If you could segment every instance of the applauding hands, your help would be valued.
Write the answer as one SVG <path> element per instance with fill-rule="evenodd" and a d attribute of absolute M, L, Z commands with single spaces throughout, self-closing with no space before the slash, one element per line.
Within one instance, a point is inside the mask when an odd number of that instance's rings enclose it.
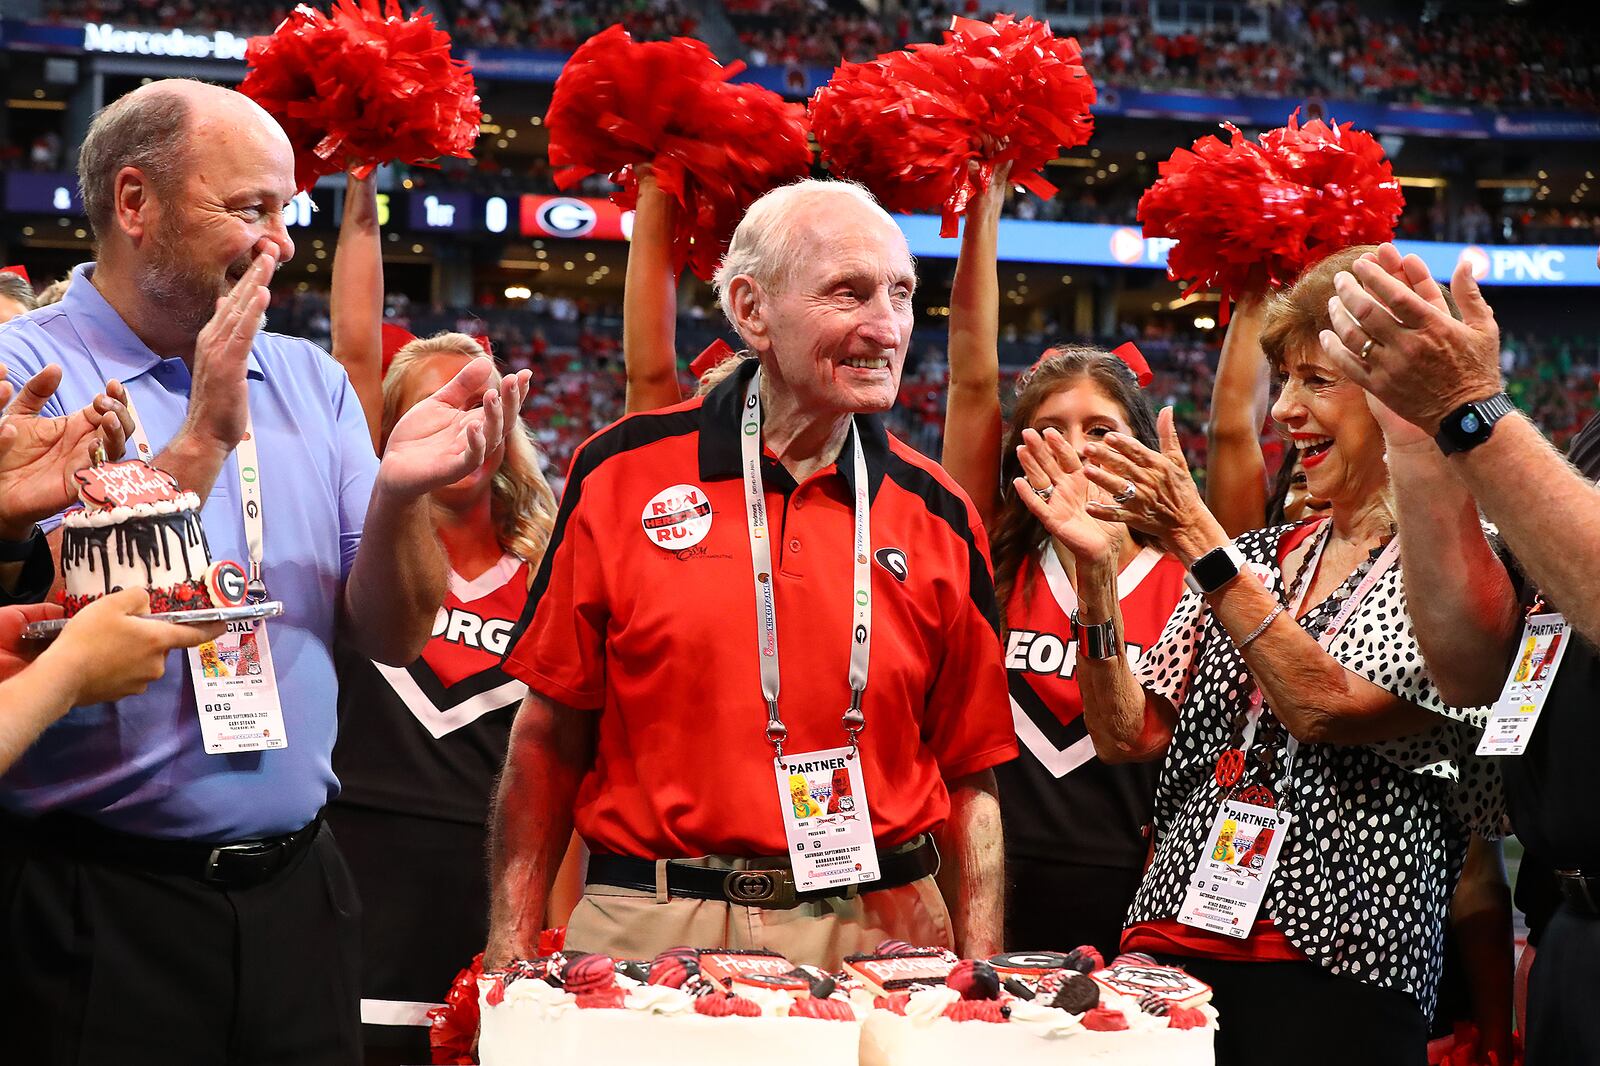
<path fill-rule="evenodd" d="M 416 404 L 400 419 L 388 437 L 379 469 L 379 487 L 403 498 L 416 498 L 458 480 L 478 468 L 516 426 L 532 372 L 524 370 L 498 378 L 492 361 L 486 357 L 473 360 L 430 397 Z"/>
<path fill-rule="evenodd" d="M 127 395 L 120 383 L 113 382 L 87 406 L 66 416 L 50 417 L 40 413 L 61 382 L 61 367 L 51 364 L 30 378 L 13 401 L 11 385 L 4 380 L 4 368 L 0 366 L 0 485 L 0 540 L 26 540 L 34 524 L 70 506 L 77 498 L 76 471 L 88 466 L 95 448 L 102 447 L 108 460 L 121 457 L 134 424 L 125 405 Z"/>

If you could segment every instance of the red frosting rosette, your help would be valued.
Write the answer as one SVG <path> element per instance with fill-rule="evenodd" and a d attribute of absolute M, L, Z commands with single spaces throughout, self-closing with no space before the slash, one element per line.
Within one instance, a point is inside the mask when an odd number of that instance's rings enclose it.
<path fill-rule="evenodd" d="M 1061 149 L 1080 146 L 1090 140 L 1096 89 L 1085 68 L 1076 39 L 1054 37 L 1047 22 L 1001 14 L 991 23 L 956 17 L 942 44 L 921 44 L 865 62 L 841 64 L 828 84 L 817 90 L 810 103 L 812 129 L 829 169 L 867 185 L 890 211 L 940 211 L 943 237 L 956 235 L 958 217 L 974 194 L 986 189 L 996 166 L 1010 161 L 1013 181 L 1046 198 L 1057 192 L 1040 171 Z"/>
<path fill-rule="evenodd" d="M 637 205 L 637 165 L 650 163 L 658 186 L 681 206 L 673 243 L 675 269 L 687 266 L 702 278 L 710 279 L 740 218 L 751 202 L 772 188 L 805 175 L 810 164 L 804 109 L 757 85 L 730 82 L 744 64 L 720 65 L 704 43 L 688 38 L 638 43 L 618 24 L 594 36 L 576 50 L 556 82 L 546 123 L 550 138 L 549 155 L 559 187 L 567 188 L 591 174 L 607 174 L 622 187 L 611 199 L 625 211 Z"/>
<path fill-rule="evenodd" d="M 450 56 L 450 39 L 425 12 L 404 18 L 397 0 L 336 0 L 329 15 L 302 4 L 270 35 L 251 38 L 245 55 L 251 68 L 238 89 L 256 100 L 281 124 L 295 149 L 297 187 L 308 190 L 320 176 L 352 170 L 362 177 L 388 161 L 424 164 L 443 156 L 468 157 L 478 135 L 481 111 L 470 66 Z"/>
<path fill-rule="evenodd" d="M 1300 125 L 1297 111 L 1285 126 L 1252 140 L 1228 123 L 1229 141 L 1209 134 L 1159 165 L 1160 179 L 1142 196 L 1137 213 L 1145 236 L 1176 239 L 1168 258 L 1169 276 L 1191 282 L 1184 295 L 1206 288 L 1217 292 L 1222 301 L 1222 320 L 1226 322 L 1230 301 L 1244 292 L 1285 286 L 1317 260 L 1349 246 L 1390 241 L 1404 205 L 1403 195 L 1381 146 L 1366 132 L 1316 119 Z"/>

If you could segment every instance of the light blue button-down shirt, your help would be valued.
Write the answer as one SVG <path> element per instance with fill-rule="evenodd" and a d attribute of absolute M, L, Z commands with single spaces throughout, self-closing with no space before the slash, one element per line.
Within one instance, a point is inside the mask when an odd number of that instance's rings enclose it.
<path fill-rule="evenodd" d="M 224 841 L 287 833 L 307 824 L 339 788 L 330 763 L 336 732 L 337 686 L 331 650 L 342 588 L 356 554 L 378 466 L 362 410 L 344 371 L 325 352 L 305 340 L 261 332 L 248 358 L 249 405 L 259 450 L 264 516 L 264 577 L 270 598 L 284 602 L 285 614 L 268 625 L 288 744 L 281 750 L 209 756 L 203 748 L 188 664 L 182 651 L 169 656 L 165 676 L 138 697 L 77 708 L 51 727 L 0 782 L 0 806 L 29 816 L 61 809 L 125 832 L 172 839 Z M 0 325 L 0 359 L 17 385 L 51 361 L 64 367 L 63 381 L 46 414 L 60 414 L 83 407 L 113 378 L 124 382 L 152 447 L 158 454 L 185 419 L 191 378 L 185 362 L 160 358 L 143 344 L 92 284 L 93 265 L 78 266 L 63 301 Z M 213 558 L 249 564 L 235 456 L 229 456 L 201 513 Z"/>

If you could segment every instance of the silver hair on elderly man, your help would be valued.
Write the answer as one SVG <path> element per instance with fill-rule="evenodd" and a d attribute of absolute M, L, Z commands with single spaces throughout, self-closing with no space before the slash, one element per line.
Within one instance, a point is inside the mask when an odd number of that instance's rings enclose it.
<path fill-rule="evenodd" d="M 714 280 L 722 308 L 750 350 L 762 361 L 767 436 L 815 438 L 816 452 L 830 462 L 844 436 L 850 414 L 887 411 L 895 401 L 912 325 L 915 266 L 904 236 L 888 214 L 863 187 L 848 182 L 809 180 L 778 188 L 755 202 L 739 225 Z"/>

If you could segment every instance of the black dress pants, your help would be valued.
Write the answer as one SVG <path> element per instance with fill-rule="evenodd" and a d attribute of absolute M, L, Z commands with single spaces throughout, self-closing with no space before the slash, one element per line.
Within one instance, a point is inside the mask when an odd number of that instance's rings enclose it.
<path fill-rule="evenodd" d="M 1541 937 L 1529 980 L 1526 1045 L 1526 1066 L 1593 1066 L 1600 1061 L 1600 918 L 1584 916 L 1564 902 L 1555 912 Z"/>
<path fill-rule="evenodd" d="M 1402 992 L 1366 984 L 1352 978 L 1334 975 L 1311 962 L 1237 962 L 1170 956 L 1161 961 L 1181 967 L 1214 988 L 1213 1004 L 1220 1016 L 1215 1049 L 1217 1066 L 1426 1066 L 1427 1059 L 1428 1022 L 1416 1000 Z"/>
<path fill-rule="evenodd" d="M 1092 866 L 1008 856 L 1008 896 L 1006 910 L 1005 949 L 1012 951 L 1046 950 L 1065 951 L 1084 945 L 1094 945 L 1108 962 L 1117 954 L 1128 908 L 1143 876 L 1142 868 Z"/>
<path fill-rule="evenodd" d="M 182 874 L 152 871 L 28 843 L 26 834 L 6 834 L 0 853 L 0 1020 L 5 1061 L 41 1066 L 353 1066 L 359 1062 L 359 910 L 354 883 L 326 826 L 296 859 L 264 883 L 224 891 Z"/>

